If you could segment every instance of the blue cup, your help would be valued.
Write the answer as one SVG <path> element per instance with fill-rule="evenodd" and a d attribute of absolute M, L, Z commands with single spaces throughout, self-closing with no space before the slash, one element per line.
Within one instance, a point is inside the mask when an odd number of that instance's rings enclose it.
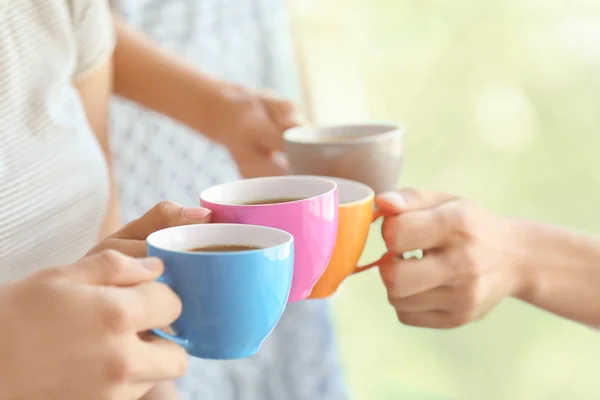
<path fill-rule="evenodd" d="M 160 258 L 165 263 L 165 271 L 161 280 L 172 288 L 182 301 L 182 314 L 173 325 L 175 336 L 156 329 L 151 332 L 159 336 L 183 345 L 191 356 L 212 359 L 234 359 L 248 357 L 256 353 L 280 319 L 287 303 L 292 281 L 294 253 L 293 236 L 285 231 L 261 226 L 234 224 L 202 224 L 174 227 L 155 232 L 147 238 L 147 256 Z M 232 246 L 237 245 L 253 246 L 259 248 L 240 251 L 213 251 L 191 252 L 191 249 L 215 246 Z"/>

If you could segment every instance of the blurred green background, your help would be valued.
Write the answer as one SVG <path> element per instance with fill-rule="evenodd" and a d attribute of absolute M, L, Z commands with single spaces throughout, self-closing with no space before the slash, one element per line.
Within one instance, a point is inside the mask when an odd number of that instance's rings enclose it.
<path fill-rule="evenodd" d="M 451 191 L 471 199 L 496 213 L 540 219 L 598 233 L 600 225 L 597 209 L 600 204 L 600 12 L 600 0 L 294 0 L 293 5 L 294 25 L 315 119 L 319 122 L 378 119 L 396 120 L 407 128 L 404 167 L 400 184 Z M 513 300 L 506 300 L 483 321 L 453 331 L 435 331 L 400 326 L 387 300 L 376 270 L 350 279 L 334 299 L 334 316 L 348 381 L 356 400 L 441 399 L 507 400 L 600 399 L 600 333 L 563 320 Z M 383 252 L 378 226 L 373 229 L 364 260 L 373 260 Z"/>

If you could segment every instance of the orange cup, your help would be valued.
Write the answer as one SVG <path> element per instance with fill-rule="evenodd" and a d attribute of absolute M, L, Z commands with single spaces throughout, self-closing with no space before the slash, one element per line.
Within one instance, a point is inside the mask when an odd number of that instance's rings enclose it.
<path fill-rule="evenodd" d="M 357 272 L 370 268 L 373 264 L 363 267 L 356 267 L 365 246 L 371 224 L 379 216 L 374 210 L 374 191 L 367 185 L 347 179 L 326 177 L 336 182 L 338 186 L 339 208 L 339 222 L 337 238 L 334 250 L 326 270 L 314 287 L 309 298 L 324 298 L 333 295 L 342 282 L 349 276 Z"/>

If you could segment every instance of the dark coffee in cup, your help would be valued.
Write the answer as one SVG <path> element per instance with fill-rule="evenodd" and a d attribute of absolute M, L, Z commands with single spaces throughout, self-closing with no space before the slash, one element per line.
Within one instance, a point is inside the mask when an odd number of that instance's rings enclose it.
<path fill-rule="evenodd" d="M 336 136 L 322 136 L 311 138 L 306 140 L 307 142 L 324 143 L 349 142 L 354 141 L 369 137 L 368 135 L 338 135 L 340 136 L 334 135 Z"/>
<path fill-rule="evenodd" d="M 193 248 L 186 250 L 189 252 L 236 252 L 253 250 L 257 250 L 261 248 L 257 246 L 243 245 L 237 245 L 217 245 L 205 246 Z"/>
<path fill-rule="evenodd" d="M 269 198 L 271 199 L 267 199 L 249 202 L 244 203 L 241 205 L 266 205 L 284 203 L 292 202 L 296 201 L 303 200 L 303 198 Z"/>

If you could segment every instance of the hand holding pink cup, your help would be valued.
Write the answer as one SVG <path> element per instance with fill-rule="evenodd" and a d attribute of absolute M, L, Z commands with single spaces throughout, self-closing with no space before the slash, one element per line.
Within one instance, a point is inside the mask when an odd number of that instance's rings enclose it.
<path fill-rule="evenodd" d="M 323 273 L 333 252 L 337 235 L 338 223 L 338 197 L 337 184 L 333 181 L 325 178 L 313 176 L 283 176 L 274 177 L 247 179 L 214 186 L 202 192 L 200 196 L 201 206 L 212 210 L 212 223 L 236 223 L 266 226 L 286 231 L 294 236 L 294 270 L 289 302 L 303 300 L 309 296 L 314 286 Z"/>

